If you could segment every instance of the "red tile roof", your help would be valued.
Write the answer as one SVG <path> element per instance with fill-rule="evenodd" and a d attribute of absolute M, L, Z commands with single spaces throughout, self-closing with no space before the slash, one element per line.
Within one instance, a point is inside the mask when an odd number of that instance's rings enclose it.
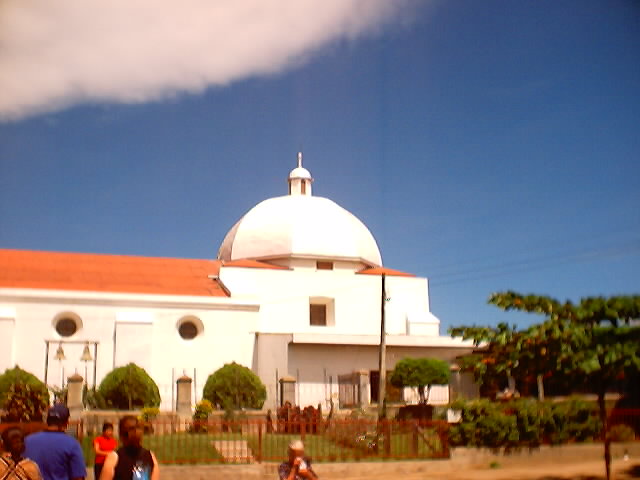
<path fill-rule="evenodd" d="M 220 262 L 216 260 L 185 259 L 96 254 L 54 252 L 0 249 L 0 288 L 21 288 L 151 294 L 225 297 L 227 294 L 218 281 L 207 277 L 219 274 Z"/>
<path fill-rule="evenodd" d="M 387 268 L 381 267 L 377 267 L 373 268 L 366 268 L 357 272 L 358 274 L 373 275 L 380 275 L 384 274 L 388 276 L 398 276 L 411 277 L 415 277 L 415 275 Z"/>
<path fill-rule="evenodd" d="M 274 265 L 254 260 L 246 259 L 238 259 L 240 260 L 223 261 L 222 264 L 223 267 L 256 268 L 269 269 L 280 270 L 290 270 L 289 268 L 282 266 Z"/>

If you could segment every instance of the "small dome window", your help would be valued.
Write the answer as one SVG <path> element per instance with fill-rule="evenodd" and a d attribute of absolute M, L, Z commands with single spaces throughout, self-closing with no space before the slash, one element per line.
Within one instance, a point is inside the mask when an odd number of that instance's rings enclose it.
<path fill-rule="evenodd" d="M 187 340 L 191 340 L 197 336 L 198 332 L 197 326 L 193 322 L 187 321 L 180 325 L 179 329 L 179 333 L 182 338 Z"/>
<path fill-rule="evenodd" d="M 199 334 L 203 332 L 203 324 L 198 318 L 194 317 L 185 317 L 179 321 L 177 326 L 178 332 L 181 338 L 185 340 L 192 340 L 198 336 Z"/>
<path fill-rule="evenodd" d="M 74 318 L 68 317 L 61 317 L 55 321 L 54 327 L 57 333 L 62 337 L 70 337 L 76 333 L 79 329 L 78 322 Z"/>

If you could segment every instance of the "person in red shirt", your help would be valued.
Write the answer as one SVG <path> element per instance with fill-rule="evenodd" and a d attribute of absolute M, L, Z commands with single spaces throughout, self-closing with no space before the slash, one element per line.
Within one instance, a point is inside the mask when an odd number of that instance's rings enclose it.
<path fill-rule="evenodd" d="M 117 447 L 117 441 L 113 435 L 113 424 L 108 422 L 103 423 L 102 435 L 95 438 L 93 444 L 95 452 L 95 466 L 94 464 L 95 479 L 99 479 L 107 455 Z"/>

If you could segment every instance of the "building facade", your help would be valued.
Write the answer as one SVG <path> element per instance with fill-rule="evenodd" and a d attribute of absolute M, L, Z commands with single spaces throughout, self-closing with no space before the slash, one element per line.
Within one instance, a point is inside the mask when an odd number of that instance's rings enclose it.
<path fill-rule="evenodd" d="M 288 195 L 267 199 L 248 211 L 226 234 L 215 260 L 205 260 L 14 250 L 0 250 L 0 370 L 19 365 L 54 386 L 63 385 L 65 377 L 77 372 L 90 384 L 98 383 L 112 368 L 133 362 L 146 369 L 160 387 L 163 409 L 175 408 L 175 380 L 185 374 L 193 379 L 194 401 L 199 400 L 207 376 L 231 360 L 251 368 L 268 387 L 267 409 L 289 399 L 300 405 L 328 405 L 331 399 L 343 405 L 376 402 L 383 277 L 385 285 L 385 314 L 388 370 L 404 357 L 437 357 L 454 364 L 455 358 L 472 350 L 472 344 L 440 335 L 438 319 L 430 312 L 428 280 L 384 267 L 375 238 L 359 219 L 329 199 L 312 195 L 312 177 L 298 158 L 298 166 L 288 175 Z M 451 389 L 443 386 L 433 389 L 431 403 L 447 403 Z M 416 400 L 410 389 L 399 393 L 408 401 Z M 458 390 L 470 395 L 473 389 L 456 382 Z"/>

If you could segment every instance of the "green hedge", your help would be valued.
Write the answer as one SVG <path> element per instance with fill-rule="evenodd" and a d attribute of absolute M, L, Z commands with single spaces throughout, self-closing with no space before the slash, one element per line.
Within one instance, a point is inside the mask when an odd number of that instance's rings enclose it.
<path fill-rule="evenodd" d="M 599 436 L 601 429 L 596 406 L 591 403 L 576 399 L 556 403 L 550 402 L 541 402 L 531 399 L 522 399 L 505 402 L 496 402 L 484 399 L 469 401 L 456 401 L 449 406 L 461 412 L 461 421 L 450 428 L 450 441 L 452 446 L 482 447 L 507 450 L 525 447 L 534 448 L 544 443 L 559 444 L 574 441 L 580 442 L 593 440 Z"/>

